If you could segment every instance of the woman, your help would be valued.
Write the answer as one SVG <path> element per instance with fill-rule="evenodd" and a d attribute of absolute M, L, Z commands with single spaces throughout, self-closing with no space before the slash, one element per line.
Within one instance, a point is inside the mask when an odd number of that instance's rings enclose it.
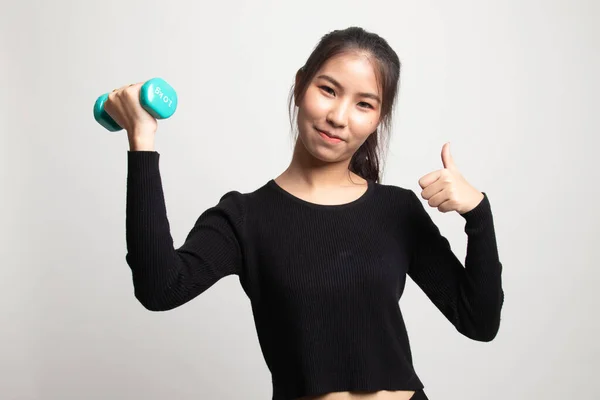
<path fill-rule="evenodd" d="M 297 113 L 298 136 L 290 166 L 282 173 L 251 193 L 227 192 L 218 203 L 201 214 L 180 249 L 173 248 L 159 170 L 159 154 L 153 149 L 157 123 L 137 102 L 141 83 L 112 91 L 104 109 L 127 131 L 129 141 L 126 221 L 127 263 L 131 267 L 136 298 L 149 310 L 170 310 L 192 300 L 225 276 L 236 274 L 251 301 L 260 346 L 272 376 L 273 400 L 303 399 L 322 400 L 361 399 L 384 400 L 428 399 L 413 365 L 408 337 L 399 304 L 408 274 L 461 334 L 478 341 L 490 341 L 497 335 L 504 295 L 490 203 L 486 194 L 473 188 L 457 170 L 446 143 L 442 150 L 442 168 L 420 178 L 421 196 L 442 212 L 456 211 L 465 218 L 468 241 L 465 266 L 456 257 L 413 190 L 379 183 L 379 159 L 380 127 L 389 129 L 399 79 L 400 61 L 384 39 L 360 28 L 352 27 L 326 34 L 297 74 L 290 102 Z"/>

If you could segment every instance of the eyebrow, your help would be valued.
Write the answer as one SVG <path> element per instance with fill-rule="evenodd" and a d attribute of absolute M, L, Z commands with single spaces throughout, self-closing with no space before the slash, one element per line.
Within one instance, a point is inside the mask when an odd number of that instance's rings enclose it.
<path fill-rule="evenodd" d="M 324 79 L 332 83 L 333 85 L 339 87 L 337 88 L 342 88 L 342 85 L 337 81 L 335 79 L 328 75 L 322 74 L 324 75 L 320 75 L 316 78 Z M 359 93 L 358 92 L 359 96 L 372 99 L 380 103 L 381 103 L 381 99 L 376 95 L 371 93 L 361 92 L 363 93 Z"/>

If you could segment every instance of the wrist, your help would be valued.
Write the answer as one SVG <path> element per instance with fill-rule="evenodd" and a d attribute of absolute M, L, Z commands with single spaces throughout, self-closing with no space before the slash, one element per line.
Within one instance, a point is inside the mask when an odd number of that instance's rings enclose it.
<path fill-rule="evenodd" d="M 131 151 L 154 151 L 154 141 L 150 140 L 130 140 L 129 142 L 129 146 Z"/>
<path fill-rule="evenodd" d="M 128 132 L 128 139 L 131 151 L 154 151 L 154 133 L 146 130 L 133 130 Z"/>

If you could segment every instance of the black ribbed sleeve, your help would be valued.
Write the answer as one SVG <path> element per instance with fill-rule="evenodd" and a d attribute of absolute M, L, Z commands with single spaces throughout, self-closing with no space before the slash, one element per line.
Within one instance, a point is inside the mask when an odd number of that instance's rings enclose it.
<path fill-rule="evenodd" d="M 200 215 L 181 247 L 175 250 L 170 230 L 159 168 L 159 153 L 151 151 L 128 151 L 127 195 L 126 200 L 126 233 L 127 251 L 126 260 L 131 269 L 135 293 L 138 300 L 149 310 L 158 311 L 168 310 L 180 306 L 203 292 L 224 276 L 240 273 L 243 257 L 240 243 L 243 232 L 244 216 L 242 197 L 238 192 L 230 192 L 223 196 L 217 205 L 208 209 Z"/>
<path fill-rule="evenodd" d="M 491 341 L 497 334 L 500 322 L 500 315 L 504 298 L 501 279 L 502 265 L 499 259 L 492 214 L 489 199 L 485 191 L 483 200 L 472 210 L 462 215 L 465 220 L 465 232 L 467 236 L 467 249 L 464 266 L 453 252 L 448 241 L 440 232 L 416 194 L 411 191 L 412 207 L 411 213 L 412 229 L 414 233 L 412 256 L 408 274 L 459 332 L 472 339 L 480 341 Z"/>

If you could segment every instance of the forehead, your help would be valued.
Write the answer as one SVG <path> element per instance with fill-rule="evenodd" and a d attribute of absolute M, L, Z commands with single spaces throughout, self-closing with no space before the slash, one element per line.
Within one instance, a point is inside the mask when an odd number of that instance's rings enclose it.
<path fill-rule="evenodd" d="M 349 90 L 368 91 L 379 93 L 379 89 L 375 69 L 376 61 L 367 55 L 358 53 L 345 53 L 336 56 L 326 61 L 316 74 L 315 77 L 322 75 L 326 75 L 330 76 L 340 83 L 345 88 Z"/>

